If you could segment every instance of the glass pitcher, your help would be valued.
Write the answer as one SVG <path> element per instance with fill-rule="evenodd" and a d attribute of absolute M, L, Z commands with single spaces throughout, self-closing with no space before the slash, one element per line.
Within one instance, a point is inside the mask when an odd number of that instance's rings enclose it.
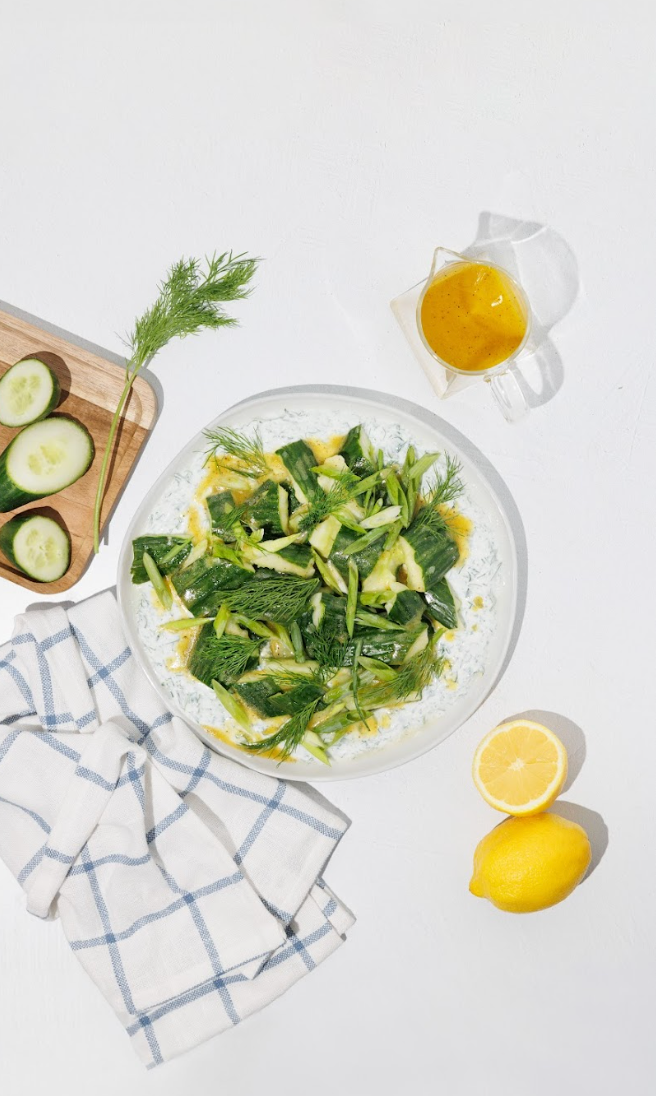
<path fill-rule="evenodd" d="M 525 292 L 509 272 L 499 265 L 482 258 L 473 259 L 439 246 L 435 251 L 431 270 L 417 302 L 416 319 L 418 332 L 425 349 L 451 375 L 465 376 L 471 379 L 479 377 L 487 383 L 505 419 L 510 422 L 516 421 L 528 413 L 529 407 L 515 375 L 510 370 L 524 349 L 531 333 L 531 310 Z M 446 361 L 436 352 L 426 339 L 422 324 L 422 307 L 426 294 L 442 270 L 456 264 L 484 267 L 495 271 L 508 282 L 520 308 L 525 325 L 522 339 L 507 357 L 487 368 L 460 368 L 452 362 Z"/>

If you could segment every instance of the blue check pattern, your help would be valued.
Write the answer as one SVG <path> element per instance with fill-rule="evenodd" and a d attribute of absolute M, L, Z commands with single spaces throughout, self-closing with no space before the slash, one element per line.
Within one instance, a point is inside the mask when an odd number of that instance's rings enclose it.
<path fill-rule="evenodd" d="M 107 592 L 66 612 L 58 606 L 18 617 L 12 640 L 0 648 L 0 854 L 25 892 L 28 911 L 42 918 L 58 916 L 74 953 L 115 1010 L 142 1061 L 151 1068 L 234 1025 L 272 1001 L 340 946 L 353 918 L 322 880 L 323 869 L 349 823 L 331 805 L 309 789 L 251 771 L 207 749 L 183 722 L 166 710 L 145 678 L 124 639 L 115 599 Z"/>

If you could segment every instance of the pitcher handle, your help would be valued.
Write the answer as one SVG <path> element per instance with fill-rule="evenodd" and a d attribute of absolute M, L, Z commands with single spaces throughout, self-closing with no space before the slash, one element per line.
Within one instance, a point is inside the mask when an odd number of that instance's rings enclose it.
<path fill-rule="evenodd" d="M 530 410 L 528 403 L 515 376 L 509 369 L 487 379 L 496 402 L 507 422 L 516 422 L 525 416 Z"/>

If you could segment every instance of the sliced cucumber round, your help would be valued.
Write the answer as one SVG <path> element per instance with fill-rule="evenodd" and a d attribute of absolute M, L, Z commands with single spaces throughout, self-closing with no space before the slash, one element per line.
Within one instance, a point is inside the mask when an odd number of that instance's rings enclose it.
<path fill-rule="evenodd" d="M 60 394 L 59 380 L 47 364 L 36 358 L 18 361 L 0 378 L 0 423 L 8 427 L 22 427 L 45 418 L 58 405 Z"/>
<path fill-rule="evenodd" d="M 39 582 L 53 582 L 62 577 L 70 566 L 71 544 L 69 535 L 56 521 L 48 517 L 28 512 L 8 521 L 0 530 L 0 548 L 13 565 L 31 578 Z"/>
<path fill-rule="evenodd" d="M 83 476 L 91 464 L 94 454 L 94 445 L 90 433 L 79 423 L 64 416 L 54 416 L 25 427 L 0 455 L 0 512 L 7 512 L 33 501 L 57 493 Z"/>

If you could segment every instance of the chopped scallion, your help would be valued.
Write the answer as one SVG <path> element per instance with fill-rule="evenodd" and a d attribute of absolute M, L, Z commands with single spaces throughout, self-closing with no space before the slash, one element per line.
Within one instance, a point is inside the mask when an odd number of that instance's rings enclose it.
<path fill-rule="evenodd" d="M 215 635 L 220 638 L 224 633 L 228 622 L 230 618 L 230 610 L 226 605 L 222 605 L 219 609 L 213 624 Z"/>
<path fill-rule="evenodd" d="M 162 629 L 172 631 L 182 631 L 189 630 L 203 626 L 207 623 L 212 623 L 213 617 L 187 617 L 166 622 L 159 627 Z"/>
<path fill-rule="evenodd" d="M 295 659 L 297 663 L 303 663 L 306 659 L 300 627 L 297 621 L 293 621 L 289 629 L 289 632 L 292 644 Z"/>
<path fill-rule="evenodd" d="M 354 560 L 348 559 L 348 587 L 346 611 L 346 625 L 349 637 L 353 636 L 356 614 L 359 579 L 359 575 L 357 566 Z"/>
<path fill-rule="evenodd" d="M 367 533 L 344 548 L 342 554 L 347 557 L 363 551 L 382 537 L 386 535 L 386 529 L 384 526 L 380 528 L 371 530 Z"/>
<path fill-rule="evenodd" d="M 212 680 L 212 686 L 216 695 L 229 714 L 248 734 L 252 730 L 251 722 L 246 709 L 243 704 L 226 689 L 216 680 Z"/>
<path fill-rule="evenodd" d="M 147 551 L 143 551 L 143 565 L 156 593 L 157 598 L 164 609 L 170 609 L 172 605 L 172 596 L 168 586 L 151 555 Z"/>

